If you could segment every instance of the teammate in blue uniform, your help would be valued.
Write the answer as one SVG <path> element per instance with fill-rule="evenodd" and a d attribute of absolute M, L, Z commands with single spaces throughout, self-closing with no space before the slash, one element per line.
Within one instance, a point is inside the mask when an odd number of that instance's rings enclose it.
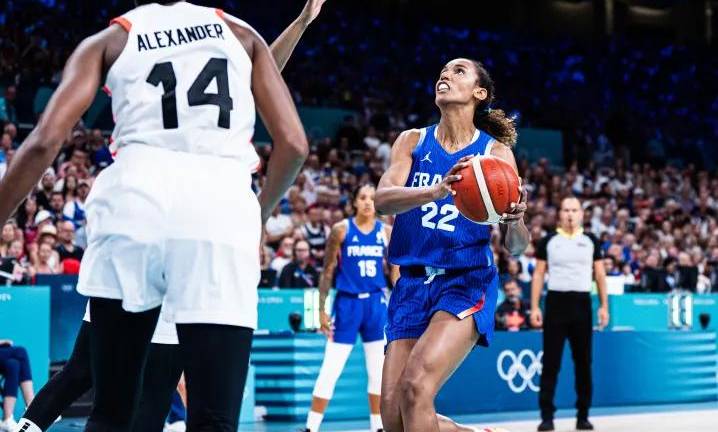
<path fill-rule="evenodd" d="M 337 381 L 349 356 L 359 334 L 363 339 L 368 379 L 368 393 L 370 409 L 371 432 L 382 430 L 380 411 L 381 378 L 384 355 L 384 329 L 387 318 L 387 304 L 384 289 L 386 285 L 384 262 L 388 240 L 391 235 L 391 228 L 377 219 L 374 204 L 375 188 L 371 185 L 365 185 L 358 188 L 354 195 L 355 217 L 343 220 L 333 227 L 326 247 L 325 266 L 320 282 L 320 315 L 321 329 L 328 337 L 323 363 L 313 391 L 312 406 L 306 422 L 306 431 L 317 432 Z M 336 270 L 336 292 L 333 309 L 333 324 L 325 309 L 326 300 Z"/>
<path fill-rule="evenodd" d="M 498 156 L 516 167 L 512 149 L 517 137 L 513 122 L 500 110 L 489 109 L 494 97 L 494 86 L 489 74 L 479 62 L 461 58 L 450 61 L 443 69 L 436 85 L 435 102 L 442 114 L 438 125 L 403 132 L 393 146 L 390 166 L 381 179 L 376 196 L 376 209 L 383 214 L 397 214 L 389 255 L 389 262 L 400 266 L 400 277 L 392 293 L 388 310 L 387 347 L 383 373 L 381 413 L 386 431 L 408 432 L 472 430 L 435 414 L 434 398 L 440 388 L 476 344 L 488 345 L 492 338 L 498 283 L 497 271 L 490 246 L 491 227 L 473 223 L 462 216 L 454 205 L 452 183 L 460 179 L 459 171 L 468 165 L 472 156 L 480 154 Z M 520 254 L 529 243 L 529 233 L 523 222 L 526 196 L 522 193 L 521 201 L 513 204 L 511 213 L 502 215 L 501 223 L 505 246 L 512 254 Z"/>

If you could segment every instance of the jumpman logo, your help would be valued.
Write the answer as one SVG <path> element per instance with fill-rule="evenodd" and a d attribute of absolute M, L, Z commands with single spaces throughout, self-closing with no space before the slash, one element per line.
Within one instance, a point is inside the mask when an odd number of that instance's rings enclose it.
<path fill-rule="evenodd" d="M 431 154 L 430 150 L 424 157 L 421 161 L 421 162 L 428 161 L 429 163 L 433 163 L 430 158 L 430 152 Z"/>

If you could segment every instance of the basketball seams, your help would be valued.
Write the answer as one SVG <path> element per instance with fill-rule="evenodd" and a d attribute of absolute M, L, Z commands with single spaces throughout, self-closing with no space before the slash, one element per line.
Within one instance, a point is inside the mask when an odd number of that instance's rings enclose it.
<path fill-rule="evenodd" d="M 465 217 L 473 222 L 486 220 L 489 216 L 484 205 L 476 206 L 469 203 L 482 203 L 483 199 L 479 191 L 478 183 L 473 165 L 468 166 L 459 172 L 465 179 L 455 184 L 454 188 L 457 193 L 454 199 L 459 210 Z"/>
<path fill-rule="evenodd" d="M 476 222 L 480 224 L 492 224 L 499 221 L 500 217 L 496 211 L 490 194 L 488 188 L 481 164 L 481 160 L 485 157 L 481 156 L 478 156 L 472 159 L 472 164 L 474 168 L 474 172 L 484 204 L 488 216 L 486 222 Z"/>

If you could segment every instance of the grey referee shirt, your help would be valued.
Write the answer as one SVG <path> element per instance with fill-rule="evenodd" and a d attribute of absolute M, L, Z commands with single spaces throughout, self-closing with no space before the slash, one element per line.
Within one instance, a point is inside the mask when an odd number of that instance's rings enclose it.
<path fill-rule="evenodd" d="M 592 233 L 587 233 L 580 229 L 571 235 L 559 228 L 547 235 L 539 241 L 536 253 L 536 258 L 547 262 L 548 278 L 548 290 L 566 292 L 570 291 L 581 292 L 590 292 L 592 287 L 593 271 L 593 262 L 602 259 L 602 253 L 598 239 Z"/>

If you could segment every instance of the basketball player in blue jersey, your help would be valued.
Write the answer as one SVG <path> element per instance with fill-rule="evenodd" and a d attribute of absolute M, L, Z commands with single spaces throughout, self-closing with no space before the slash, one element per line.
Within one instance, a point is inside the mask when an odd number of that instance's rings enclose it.
<path fill-rule="evenodd" d="M 383 214 L 397 214 L 388 260 L 399 267 L 401 276 L 393 290 L 388 309 L 387 347 L 383 373 L 381 413 L 385 429 L 392 432 L 407 431 L 415 432 L 473 430 L 456 424 L 435 413 L 434 398 L 440 388 L 476 344 L 487 346 L 492 339 L 498 279 L 490 243 L 491 226 L 476 224 L 463 217 L 454 205 L 452 183 L 461 179 L 458 173 L 474 155 L 492 155 L 506 160 L 516 168 L 512 149 L 517 137 L 513 122 L 500 110 L 490 110 L 494 95 L 493 81 L 483 66 L 477 61 L 460 58 L 451 61 L 443 68 L 436 86 L 435 102 L 441 112 L 440 123 L 426 128 L 403 132 L 393 146 L 390 166 L 381 179 L 376 196 L 376 209 Z M 520 254 L 529 243 L 529 233 L 523 222 L 525 193 L 519 203 L 513 204 L 511 213 L 502 215 L 501 223 L 505 247 L 514 255 Z"/>
<path fill-rule="evenodd" d="M 355 217 L 346 219 L 333 226 L 326 248 L 325 266 L 320 283 L 320 315 L 321 329 L 328 337 L 323 362 L 314 389 L 311 409 L 308 415 L 305 432 L 318 432 L 326 408 L 333 394 L 335 386 L 359 334 L 363 339 L 368 379 L 368 391 L 371 432 L 382 431 L 380 411 L 381 378 L 384 354 L 384 329 L 387 318 L 386 298 L 383 290 L 386 286 L 384 267 L 385 254 L 392 228 L 377 219 L 374 204 L 375 189 L 373 185 L 362 185 L 354 192 Z M 336 285 L 337 292 L 333 307 L 334 325 L 325 311 L 326 300 L 333 281 L 335 268 L 337 272 Z"/>

